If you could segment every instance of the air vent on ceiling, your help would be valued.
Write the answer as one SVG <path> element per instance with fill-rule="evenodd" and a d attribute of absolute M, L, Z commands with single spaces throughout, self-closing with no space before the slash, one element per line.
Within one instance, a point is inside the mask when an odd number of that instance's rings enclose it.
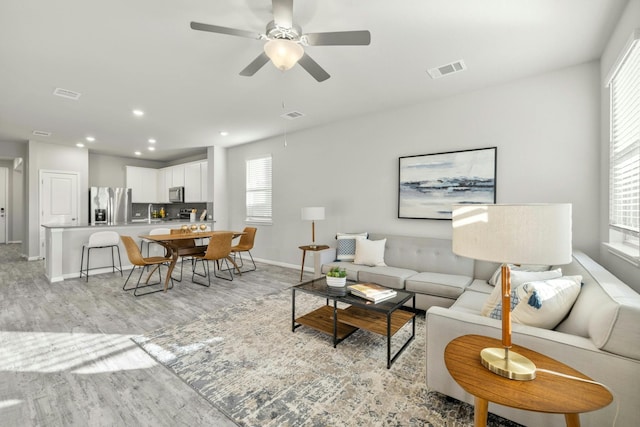
<path fill-rule="evenodd" d="M 82 94 L 74 91 L 61 88 L 56 88 L 53 93 L 54 95 L 74 100 L 78 100 L 80 97 L 81 95 Z"/>
<path fill-rule="evenodd" d="M 48 137 L 51 136 L 51 132 L 36 130 L 35 129 L 32 133 L 33 135 L 38 136 Z"/>
<path fill-rule="evenodd" d="M 459 60 L 454 62 L 436 67 L 426 70 L 431 77 L 431 78 L 436 79 L 443 77 L 443 76 L 459 72 L 466 70 L 466 66 L 463 60 Z"/>
<path fill-rule="evenodd" d="M 280 117 L 290 120 L 298 119 L 299 118 L 304 116 L 306 115 L 302 113 L 297 111 L 292 111 L 281 115 Z"/>

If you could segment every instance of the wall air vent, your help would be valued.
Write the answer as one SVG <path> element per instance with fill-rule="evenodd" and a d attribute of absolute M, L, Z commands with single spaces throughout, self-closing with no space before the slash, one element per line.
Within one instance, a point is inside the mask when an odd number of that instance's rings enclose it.
<path fill-rule="evenodd" d="M 303 117 L 306 115 L 302 113 L 297 111 L 292 111 L 281 115 L 280 117 L 290 120 L 299 119 L 297 118 Z"/>
<path fill-rule="evenodd" d="M 81 95 L 82 94 L 74 91 L 61 88 L 56 88 L 53 93 L 54 95 L 66 98 L 68 99 L 77 100 L 80 98 Z"/>
<path fill-rule="evenodd" d="M 33 135 L 38 136 L 48 137 L 51 136 L 51 132 L 36 130 L 35 129 L 32 133 Z"/>
<path fill-rule="evenodd" d="M 447 75 L 460 72 L 466 70 L 466 66 L 463 60 L 458 60 L 458 61 L 432 68 L 427 70 L 428 74 L 430 75 L 432 79 L 437 79 Z"/>

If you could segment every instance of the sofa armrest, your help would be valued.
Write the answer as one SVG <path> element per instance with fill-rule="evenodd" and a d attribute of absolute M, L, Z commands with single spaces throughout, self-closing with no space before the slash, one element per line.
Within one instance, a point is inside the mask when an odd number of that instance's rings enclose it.
<path fill-rule="evenodd" d="M 640 416 L 638 406 L 630 396 L 637 396 L 640 391 L 640 386 L 635 379 L 640 368 L 640 361 L 599 350 L 590 339 L 552 330 L 548 330 L 519 324 L 512 324 L 512 339 L 513 343 L 549 356 L 578 370 L 586 375 L 611 387 L 620 403 L 619 425 L 625 425 L 623 420 L 633 424 L 633 417 Z M 466 402 L 473 405 L 473 397 L 462 389 L 449 374 L 444 361 L 444 349 L 450 341 L 460 336 L 474 334 L 501 339 L 501 321 L 470 313 L 433 306 L 426 312 L 426 344 L 427 386 L 430 391 L 436 391 Z M 565 418 L 526 412 L 491 404 L 489 411 L 525 425 L 534 425 L 563 426 Z M 615 412 L 615 404 L 581 416 L 583 426 L 611 425 Z"/>

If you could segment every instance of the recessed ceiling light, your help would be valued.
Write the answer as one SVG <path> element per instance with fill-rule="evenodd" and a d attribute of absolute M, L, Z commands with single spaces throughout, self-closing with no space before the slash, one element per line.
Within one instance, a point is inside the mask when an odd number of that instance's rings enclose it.
<path fill-rule="evenodd" d="M 225 131 L 221 131 L 218 133 L 222 136 L 228 136 L 229 134 L 229 132 Z"/>
<path fill-rule="evenodd" d="M 95 138 L 91 136 L 87 136 L 85 139 L 89 142 L 94 142 L 95 140 Z"/>
<path fill-rule="evenodd" d="M 144 115 L 145 114 L 144 111 L 138 109 L 134 109 L 133 112 L 134 115 L 140 117 Z"/>
<path fill-rule="evenodd" d="M 82 143 L 77 143 L 76 146 L 80 148 L 84 147 L 84 144 Z"/>
<path fill-rule="evenodd" d="M 133 153 L 137 156 L 140 156 L 142 153 L 140 151 L 136 151 Z"/>
<path fill-rule="evenodd" d="M 154 151 L 155 149 L 155 147 L 151 146 L 149 146 L 148 149 L 150 151 Z"/>
<path fill-rule="evenodd" d="M 148 142 L 152 144 L 155 144 L 156 143 L 156 139 L 151 138 L 147 140 L 149 141 Z"/>

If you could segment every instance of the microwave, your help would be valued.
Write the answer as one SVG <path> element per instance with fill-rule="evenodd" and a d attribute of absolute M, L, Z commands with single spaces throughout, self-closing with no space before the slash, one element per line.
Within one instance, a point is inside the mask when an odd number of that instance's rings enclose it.
<path fill-rule="evenodd" d="M 184 187 L 180 186 L 182 187 L 175 187 L 169 188 L 169 201 L 173 203 L 183 203 L 184 201 Z"/>

